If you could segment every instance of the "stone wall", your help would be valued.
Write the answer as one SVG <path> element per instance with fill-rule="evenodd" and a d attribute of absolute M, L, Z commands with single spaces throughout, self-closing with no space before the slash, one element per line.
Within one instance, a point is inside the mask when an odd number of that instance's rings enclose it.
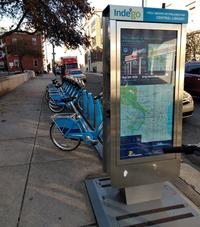
<path fill-rule="evenodd" d="M 27 71 L 24 73 L 13 75 L 8 76 L 1 78 L 0 76 L 0 96 L 3 95 L 19 86 L 30 79 L 34 78 L 35 77 L 35 73 L 32 71 Z"/>

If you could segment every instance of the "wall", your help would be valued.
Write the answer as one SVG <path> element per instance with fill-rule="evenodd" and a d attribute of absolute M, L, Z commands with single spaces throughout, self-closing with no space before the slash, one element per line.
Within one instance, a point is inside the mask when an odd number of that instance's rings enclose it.
<path fill-rule="evenodd" d="M 9 76 L 5 77 L 0 80 L 0 96 L 5 94 L 19 86 L 30 79 L 31 79 L 35 76 L 34 72 L 30 71 L 28 71 L 28 72 L 20 74 Z"/>
<path fill-rule="evenodd" d="M 95 62 L 91 63 L 91 72 L 103 73 L 102 72 L 103 70 L 102 69 L 103 65 L 102 67 L 102 60 L 101 62 L 99 61 L 97 62 Z"/>

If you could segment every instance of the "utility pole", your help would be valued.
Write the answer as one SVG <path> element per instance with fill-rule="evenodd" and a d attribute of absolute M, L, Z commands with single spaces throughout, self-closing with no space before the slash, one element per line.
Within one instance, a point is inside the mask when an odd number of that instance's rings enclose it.
<path fill-rule="evenodd" d="M 55 46 L 56 45 L 52 44 L 52 50 L 53 48 L 52 57 L 52 71 L 55 75 Z"/>
<path fill-rule="evenodd" d="M 144 8 L 147 4 L 147 0 L 142 0 L 142 7 Z"/>

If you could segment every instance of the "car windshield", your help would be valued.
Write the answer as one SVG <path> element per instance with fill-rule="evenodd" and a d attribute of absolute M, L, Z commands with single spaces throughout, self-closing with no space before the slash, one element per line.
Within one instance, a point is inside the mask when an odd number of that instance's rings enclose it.
<path fill-rule="evenodd" d="M 83 73 L 79 70 L 75 70 L 77 71 L 70 71 L 70 74 L 73 75 L 81 74 Z"/>
<path fill-rule="evenodd" d="M 190 65 L 186 65 L 185 72 L 187 73 L 196 74 L 200 74 L 200 64 L 192 64 Z"/>
<path fill-rule="evenodd" d="M 65 64 L 66 69 L 71 69 L 78 68 L 78 67 L 77 63 L 72 63 L 70 64 Z"/>

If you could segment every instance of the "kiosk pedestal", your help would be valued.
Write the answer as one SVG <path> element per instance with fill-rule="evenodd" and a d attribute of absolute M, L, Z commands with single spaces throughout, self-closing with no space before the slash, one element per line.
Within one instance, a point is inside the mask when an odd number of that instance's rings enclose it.
<path fill-rule="evenodd" d="M 103 159 L 104 170 L 111 178 L 103 178 L 87 181 L 86 184 L 99 226 L 162 226 L 199 226 L 200 218 L 198 209 L 169 182 L 178 179 L 180 168 L 180 155 L 174 151 L 182 146 L 182 106 L 186 34 L 185 27 L 188 15 L 187 11 L 179 10 L 160 9 L 110 5 L 103 12 L 103 54 L 104 112 Z"/>

